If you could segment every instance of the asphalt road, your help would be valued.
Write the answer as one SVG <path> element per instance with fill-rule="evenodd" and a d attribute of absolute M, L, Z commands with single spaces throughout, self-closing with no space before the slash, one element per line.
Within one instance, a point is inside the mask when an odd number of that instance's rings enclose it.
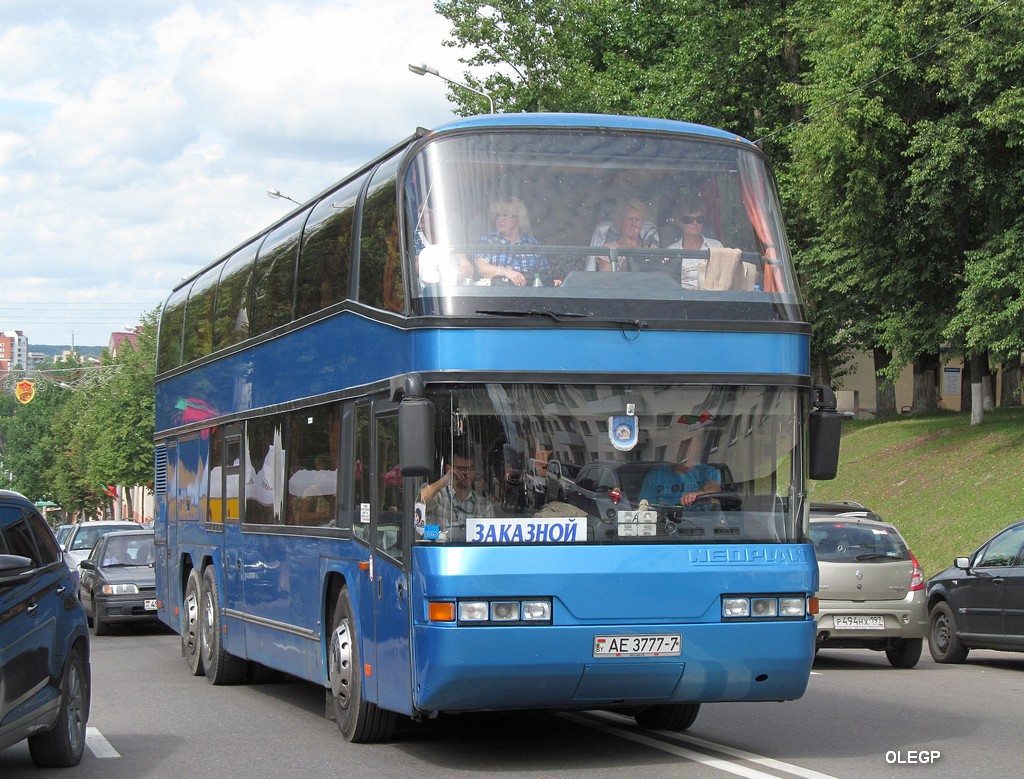
<path fill-rule="evenodd" d="M 964 666 L 939 666 L 926 653 L 916 670 L 891 669 L 883 655 L 859 650 L 821 651 L 806 696 L 795 703 L 705 704 L 694 726 L 685 733 L 642 731 L 626 718 L 601 712 L 492 714 L 443 717 L 433 722 L 403 724 L 390 745 L 350 745 L 323 715 L 324 692 L 314 685 L 289 679 L 235 687 L 213 687 L 187 673 L 176 636 L 158 629 L 136 628 L 93 640 L 93 705 L 87 751 L 81 765 L 71 770 L 35 770 L 24 743 L 0 753 L 0 777 L 157 778 L 361 776 L 442 779 L 464 776 L 611 779 L 675 777 L 939 777 L 1018 777 L 1023 716 L 1024 655 L 974 651 Z"/>

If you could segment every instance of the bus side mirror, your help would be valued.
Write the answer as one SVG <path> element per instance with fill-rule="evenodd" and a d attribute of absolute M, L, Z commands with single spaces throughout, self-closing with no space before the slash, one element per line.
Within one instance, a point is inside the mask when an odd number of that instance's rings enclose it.
<path fill-rule="evenodd" d="M 814 388 L 814 398 L 809 419 L 809 478 L 816 480 L 830 480 L 836 477 L 838 467 L 842 416 L 838 412 L 835 394 L 829 386 L 819 385 Z"/>
<path fill-rule="evenodd" d="M 433 403 L 423 397 L 411 397 L 407 396 L 399 404 L 399 463 L 402 476 L 428 476 L 432 474 L 435 460 L 434 443 L 434 431 L 435 409 Z"/>

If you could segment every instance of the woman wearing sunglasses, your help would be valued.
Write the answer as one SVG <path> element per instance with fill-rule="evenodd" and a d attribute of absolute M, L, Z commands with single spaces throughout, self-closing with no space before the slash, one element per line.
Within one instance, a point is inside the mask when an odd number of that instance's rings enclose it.
<path fill-rule="evenodd" d="M 703 227 L 706 220 L 706 209 L 700 198 L 692 195 L 683 197 L 678 204 L 675 222 L 682 232 L 681 239 L 665 248 L 700 251 L 723 246 L 720 241 L 703 235 Z M 685 289 L 698 289 L 699 270 L 705 259 L 684 257 L 682 261 L 681 286 Z"/>

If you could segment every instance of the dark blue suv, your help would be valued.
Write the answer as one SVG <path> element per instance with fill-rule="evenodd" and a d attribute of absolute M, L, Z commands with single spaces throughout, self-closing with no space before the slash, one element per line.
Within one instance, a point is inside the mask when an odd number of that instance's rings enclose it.
<path fill-rule="evenodd" d="M 75 582 L 53 534 L 33 503 L 18 493 L 0 489 L 0 751 L 27 737 L 32 760 L 38 766 L 71 766 L 79 763 L 83 755 L 90 704 L 91 674 L 86 616 L 76 593 Z"/>

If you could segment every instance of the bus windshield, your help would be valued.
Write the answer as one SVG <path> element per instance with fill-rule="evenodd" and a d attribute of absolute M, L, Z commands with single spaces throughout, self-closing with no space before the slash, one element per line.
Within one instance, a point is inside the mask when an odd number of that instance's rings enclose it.
<path fill-rule="evenodd" d="M 405 231 L 413 313 L 470 315 L 544 313 L 585 316 L 600 315 L 621 300 L 624 311 L 641 299 L 650 303 L 653 318 L 693 318 L 702 306 L 707 318 L 764 318 L 765 311 L 732 305 L 725 314 L 707 307 L 727 301 L 772 302 L 775 319 L 798 320 L 797 293 L 773 182 L 761 155 L 753 147 L 709 138 L 624 131 L 506 130 L 430 138 L 413 156 L 404 176 Z"/>
<path fill-rule="evenodd" d="M 427 394 L 436 407 L 437 470 L 420 489 L 415 520 L 419 544 L 525 543 L 656 544 L 699 543 L 789 543 L 806 541 L 801 506 L 792 485 L 801 483 L 801 393 L 792 387 L 728 385 L 671 386 L 580 384 L 441 385 Z"/>

